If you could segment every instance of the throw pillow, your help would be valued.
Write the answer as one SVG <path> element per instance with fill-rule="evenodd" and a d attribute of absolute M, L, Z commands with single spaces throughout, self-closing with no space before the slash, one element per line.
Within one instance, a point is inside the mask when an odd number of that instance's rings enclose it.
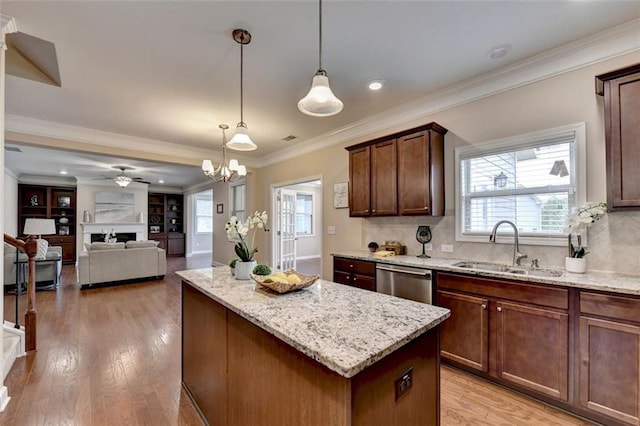
<path fill-rule="evenodd" d="M 47 240 L 43 239 L 37 239 L 37 252 L 35 258 L 37 260 L 44 260 L 46 257 L 47 252 L 49 244 Z"/>
<path fill-rule="evenodd" d="M 158 241 L 152 240 L 147 240 L 145 241 L 127 241 L 126 244 L 126 248 L 140 248 L 157 247 L 158 243 Z"/>
<path fill-rule="evenodd" d="M 125 248 L 125 244 L 124 242 L 116 243 L 94 242 L 93 242 L 90 249 L 91 251 L 108 250 L 116 250 L 123 249 Z"/>

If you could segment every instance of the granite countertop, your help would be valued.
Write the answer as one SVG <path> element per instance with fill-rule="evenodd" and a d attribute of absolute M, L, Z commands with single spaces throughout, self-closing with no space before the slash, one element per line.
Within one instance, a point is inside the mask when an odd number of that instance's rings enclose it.
<path fill-rule="evenodd" d="M 634 295 L 640 295 L 640 275 L 636 275 L 602 272 L 588 272 L 584 274 L 567 273 L 563 270 L 556 269 L 563 274 L 557 277 L 546 277 L 516 274 L 505 272 L 492 271 L 464 268 L 453 266 L 457 262 L 470 261 L 470 259 L 419 258 L 415 256 L 403 255 L 380 258 L 367 251 L 348 251 L 346 252 L 333 253 L 330 255 L 341 257 L 371 261 L 384 264 L 410 266 L 439 271 L 457 272 L 487 277 L 505 278 L 515 280 L 592 290 Z"/>
<path fill-rule="evenodd" d="M 350 378 L 407 343 L 434 327 L 450 316 L 451 312 L 447 309 L 321 280 L 300 291 L 279 295 L 263 290 L 253 281 L 240 281 L 231 276 L 227 266 L 181 271 L 175 273 L 192 284 L 214 300 L 342 376 Z"/>

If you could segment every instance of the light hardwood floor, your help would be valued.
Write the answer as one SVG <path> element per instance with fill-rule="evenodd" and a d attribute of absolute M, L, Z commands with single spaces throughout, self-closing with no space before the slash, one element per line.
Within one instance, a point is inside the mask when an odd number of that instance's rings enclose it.
<path fill-rule="evenodd" d="M 79 290 L 75 283 L 75 269 L 66 265 L 63 269 L 62 285 L 57 292 L 37 292 L 38 326 L 38 350 L 17 360 L 5 382 L 12 399 L 4 412 L 0 414 L 0 425 L 201 425 L 201 421 L 180 385 L 180 283 L 172 271 L 209 266 L 209 256 L 188 259 L 168 258 L 168 273 L 164 280 L 85 290 Z M 442 371 L 442 425 L 581 425 L 586 423 L 561 412 L 461 372 L 443 366 Z M 14 296 L 4 295 L 5 319 L 13 318 Z M 25 297 L 21 296 L 19 313 L 24 314 Z"/>

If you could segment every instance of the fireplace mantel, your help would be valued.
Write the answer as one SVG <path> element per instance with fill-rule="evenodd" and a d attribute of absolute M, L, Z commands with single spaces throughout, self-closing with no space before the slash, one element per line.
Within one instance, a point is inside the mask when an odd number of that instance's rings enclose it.
<path fill-rule="evenodd" d="M 106 223 L 93 223 L 85 222 L 80 224 L 82 228 L 83 240 L 84 244 L 91 244 L 91 234 L 109 232 L 112 230 L 116 233 L 136 233 L 136 240 L 142 240 L 146 239 L 146 223 L 130 222 Z"/>

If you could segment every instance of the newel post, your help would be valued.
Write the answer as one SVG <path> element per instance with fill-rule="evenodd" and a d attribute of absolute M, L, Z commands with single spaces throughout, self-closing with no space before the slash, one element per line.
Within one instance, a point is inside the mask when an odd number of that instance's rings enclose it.
<path fill-rule="evenodd" d="M 27 311 L 25 315 L 25 332 L 26 336 L 25 347 L 25 351 L 32 351 L 36 350 L 36 301 L 35 282 L 36 276 L 35 257 L 37 253 L 37 239 L 33 236 L 29 236 L 25 244 L 25 252 L 28 257 L 27 302 Z"/>

